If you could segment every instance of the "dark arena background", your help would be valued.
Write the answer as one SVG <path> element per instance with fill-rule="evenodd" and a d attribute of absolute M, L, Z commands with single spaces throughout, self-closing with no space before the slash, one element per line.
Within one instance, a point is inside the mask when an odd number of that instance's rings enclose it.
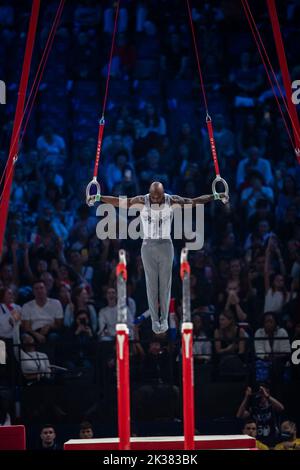
<path fill-rule="evenodd" d="M 299 363 L 300 331 L 300 129 L 298 116 L 300 97 L 300 2 L 296 0 L 154 0 L 0 1 L 0 167 L 0 449 L 177 449 L 222 448 L 300 449 L 300 367 Z M 166 332 L 162 320 L 151 322 L 141 239 L 104 238 L 100 211 L 106 195 L 131 197 L 147 194 L 152 182 L 161 182 L 165 188 L 164 203 L 177 194 L 187 203 L 205 196 L 204 217 L 204 247 L 185 251 L 185 237 L 174 238 L 171 296 Z M 162 249 L 158 263 L 160 270 L 166 255 Z M 161 275 L 159 304 L 163 304 Z M 194 207 L 193 220 L 195 230 L 197 214 Z"/>

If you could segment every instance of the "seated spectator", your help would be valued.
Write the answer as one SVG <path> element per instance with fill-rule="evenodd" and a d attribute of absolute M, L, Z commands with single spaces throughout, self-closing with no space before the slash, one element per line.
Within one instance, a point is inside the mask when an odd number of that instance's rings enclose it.
<path fill-rule="evenodd" d="M 239 255 L 239 250 L 237 242 L 236 236 L 233 230 L 231 230 L 226 233 L 222 234 L 221 240 L 219 245 L 216 251 L 216 256 L 219 257 L 227 259 L 233 258 Z"/>
<path fill-rule="evenodd" d="M 189 171 L 193 163 L 192 162 L 190 151 L 187 145 L 181 142 L 176 148 L 176 152 L 172 158 L 173 160 L 173 166 L 172 171 L 173 177 L 185 178 L 190 175 Z M 169 160 L 165 166 L 164 164 L 164 168 L 168 169 Z"/>
<path fill-rule="evenodd" d="M 277 220 L 283 220 L 286 211 L 291 204 L 293 204 L 297 195 L 297 189 L 296 180 L 290 175 L 286 175 L 283 182 L 283 189 L 279 192 L 276 210 L 276 216 Z"/>
<path fill-rule="evenodd" d="M 277 238 L 274 236 L 270 236 L 268 242 L 266 252 L 264 272 L 265 292 L 265 299 L 264 312 L 272 311 L 280 314 L 284 305 L 290 300 L 290 294 L 287 290 L 285 284 L 285 266 Z M 280 272 L 270 275 L 272 271 L 271 260 L 272 262 L 275 254 L 279 265 Z"/>
<path fill-rule="evenodd" d="M 94 437 L 94 433 L 92 425 L 89 421 L 83 421 L 80 425 L 79 438 L 82 439 L 91 439 Z"/>
<path fill-rule="evenodd" d="M 290 299 L 290 293 L 286 291 L 285 283 L 285 279 L 283 275 L 278 273 L 272 275 L 270 279 L 270 286 L 267 291 L 265 298 L 265 303 L 264 310 L 265 312 L 269 311 L 273 311 L 280 314 L 284 306 Z"/>
<path fill-rule="evenodd" d="M 275 217 L 274 217 L 272 209 L 273 209 L 273 205 L 269 200 L 265 199 L 258 199 L 255 205 L 254 211 L 252 215 L 248 217 L 248 230 L 258 226 L 261 221 L 267 220 L 269 224 L 270 227 L 275 227 Z"/>
<path fill-rule="evenodd" d="M 284 405 L 270 395 L 269 387 L 263 384 L 259 386 L 256 392 L 253 391 L 251 387 L 247 387 L 244 398 L 237 412 L 236 418 L 246 419 L 250 417 L 256 421 L 257 427 L 257 436 L 263 443 L 272 444 L 278 433 L 277 423 L 278 421 L 278 415 L 284 411 Z"/>
<path fill-rule="evenodd" d="M 256 448 L 259 450 L 269 450 L 269 447 L 264 444 L 257 439 L 257 426 L 256 422 L 253 418 L 249 417 L 249 418 L 245 420 L 242 432 L 245 435 L 247 435 L 256 439 Z"/>
<path fill-rule="evenodd" d="M 295 250 L 294 255 L 293 263 L 292 265 L 290 275 L 293 280 L 299 279 L 300 275 L 300 246 Z"/>
<path fill-rule="evenodd" d="M 80 248 L 73 248 L 76 250 L 84 248 L 87 243 L 89 237 L 94 235 L 97 219 L 90 215 L 89 208 L 85 205 L 81 205 L 76 212 L 78 216 L 75 224 L 71 230 L 69 240 L 71 244 L 76 245 L 80 245 Z"/>
<path fill-rule="evenodd" d="M 0 272 L 0 281 L 2 281 L 3 286 L 13 288 L 11 289 L 15 290 L 18 283 L 18 274 L 16 270 L 16 266 L 6 262 L 1 265 Z"/>
<path fill-rule="evenodd" d="M 290 301 L 286 303 L 281 313 L 281 317 L 287 330 L 289 334 L 290 339 L 298 339 L 295 337 L 296 333 L 296 329 L 298 325 L 299 328 L 300 322 L 300 276 L 293 280 L 291 287 L 292 297 Z"/>
<path fill-rule="evenodd" d="M 300 450 L 300 438 L 297 438 L 297 430 L 296 423 L 292 421 L 288 420 L 286 420 L 281 423 L 280 430 L 281 431 L 280 436 L 280 443 L 279 443 L 275 446 L 274 450 Z"/>
<path fill-rule="evenodd" d="M 93 365 L 94 342 L 92 328 L 90 318 L 88 311 L 82 309 L 77 312 L 72 327 L 66 332 L 65 339 L 67 346 L 66 350 L 63 353 L 65 358 L 64 363 L 67 368 L 71 370 L 78 368 L 92 369 Z"/>
<path fill-rule="evenodd" d="M 29 244 L 26 243 L 24 247 L 24 263 L 25 275 L 27 279 L 31 282 L 33 282 L 38 279 L 40 279 L 43 273 L 48 271 L 48 264 L 46 260 L 40 258 L 34 263 L 33 268 L 31 268 L 30 261 L 29 248 Z"/>
<path fill-rule="evenodd" d="M 74 290 L 71 298 L 72 302 L 69 302 L 65 309 L 64 320 L 64 326 L 68 328 L 73 327 L 76 315 L 79 311 L 84 310 L 88 312 L 90 319 L 93 334 L 95 334 L 98 328 L 98 323 L 96 311 L 94 305 L 91 301 L 87 290 L 83 287 L 76 287 Z"/>
<path fill-rule="evenodd" d="M 194 358 L 196 362 L 202 362 L 206 363 L 211 360 L 212 352 L 212 348 L 210 340 L 209 340 L 204 328 L 202 316 L 199 314 L 192 314 L 193 332 L 193 352 Z"/>
<path fill-rule="evenodd" d="M 268 220 L 261 220 L 258 224 L 258 226 L 253 229 L 250 234 L 249 233 L 244 244 L 244 249 L 250 251 L 248 252 L 254 253 L 256 250 L 261 249 L 264 247 L 265 243 L 272 234 Z"/>
<path fill-rule="evenodd" d="M 171 35 L 167 35 L 166 42 L 163 47 L 162 52 L 160 59 L 160 66 L 163 73 L 167 75 L 168 78 L 174 79 L 187 78 L 188 64 L 188 48 L 184 44 L 180 35 L 175 32 L 174 31 Z"/>
<path fill-rule="evenodd" d="M 83 251 L 72 249 L 70 253 L 70 266 L 80 278 L 82 283 L 85 283 L 91 286 L 93 277 L 93 268 L 90 266 L 86 265 L 86 264 L 88 260 L 88 254 L 87 250 L 81 250 Z"/>
<path fill-rule="evenodd" d="M 40 279 L 41 280 L 43 281 L 46 287 L 48 297 L 56 297 L 57 295 L 56 289 L 55 286 L 55 282 L 53 277 L 51 273 L 46 271 L 41 274 Z"/>
<path fill-rule="evenodd" d="M 41 157 L 43 160 L 43 165 L 49 165 L 52 167 L 54 166 L 56 169 L 63 168 L 66 159 L 65 150 L 66 152 L 66 147 L 64 139 L 60 136 L 54 133 L 53 129 L 51 125 L 45 126 L 41 136 L 38 137 L 36 145 Z"/>
<path fill-rule="evenodd" d="M 56 432 L 54 426 L 51 424 L 45 424 L 42 428 L 40 434 L 40 442 L 39 449 L 45 451 L 52 451 L 59 450 L 59 447 L 56 441 Z"/>
<path fill-rule="evenodd" d="M 183 144 L 187 146 L 191 160 L 196 161 L 199 157 L 199 149 L 201 148 L 202 144 L 203 143 L 199 140 L 200 138 L 200 134 L 196 137 L 192 130 L 191 126 L 188 122 L 184 122 L 181 126 L 177 144 L 176 149 L 181 144 Z"/>
<path fill-rule="evenodd" d="M 115 155 L 114 159 L 114 163 L 109 164 L 107 168 L 107 172 L 106 183 L 108 187 L 109 192 L 111 192 L 115 184 L 123 181 L 125 174 L 126 176 L 126 171 L 130 170 L 133 173 L 133 169 L 128 160 L 128 155 L 124 152 L 120 152 Z"/>
<path fill-rule="evenodd" d="M 241 199 L 242 205 L 246 210 L 246 215 L 248 219 L 254 215 L 255 211 L 258 201 L 263 200 L 267 200 L 272 205 L 274 200 L 274 195 L 273 190 L 269 187 L 264 185 L 264 179 L 262 175 L 257 171 L 253 171 L 249 177 L 249 181 L 250 185 L 242 191 L 241 195 Z"/>
<path fill-rule="evenodd" d="M 255 55 L 251 54 L 247 51 L 243 51 L 240 55 L 240 64 L 230 71 L 229 80 L 234 85 L 235 99 L 234 103 L 236 107 L 242 106 L 249 107 L 254 107 L 254 98 L 258 96 L 260 90 L 263 84 L 263 78 L 259 67 L 254 63 L 252 59 Z"/>
<path fill-rule="evenodd" d="M 135 119 L 133 122 L 133 139 L 134 137 L 132 152 L 135 159 L 136 160 L 137 160 L 143 157 L 149 149 L 153 147 L 153 142 L 150 142 L 147 133 L 145 125 L 141 119 Z"/>
<path fill-rule="evenodd" d="M 160 161 L 160 154 L 156 148 L 153 148 L 148 151 L 146 156 L 146 160 L 143 165 L 143 169 L 140 173 L 141 192 L 145 193 L 148 191 L 150 183 L 154 181 L 158 180 L 162 182 L 165 187 L 168 187 L 169 179 L 167 173 L 163 172 L 161 168 Z"/>
<path fill-rule="evenodd" d="M 219 369 L 225 369 L 225 363 L 230 369 L 230 362 L 232 362 L 232 368 L 236 367 L 236 372 L 243 370 L 242 362 L 233 358 L 243 358 L 246 351 L 246 334 L 243 328 L 237 326 L 233 313 L 229 311 L 225 311 L 219 315 L 219 327 L 215 329 L 214 335 L 215 343 L 215 350 L 219 364 Z"/>
<path fill-rule="evenodd" d="M 23 205 L 24 208 L 24 203 L 29 201 L 28 200 L 28 182 L 26 181 L 23 169 L 19 167 L 17 167 L 15 172 L 11 191 L 10 202 L 15 210 L 22 205 Z"/>
<path fill-rule="evenodd" d="M 107 307 L 101 308 L 98 315 L 99 329 L 98 335 L 100 340 L 112 340 L 115 336 L 115 327 L 116 329 L 118 311 L 117 304 L 117 294 L 115 288 L 108 288 L 106 292 Z M 133 335 L 133 325 L 135 317 L 136 310 L 135 303 L 133 299 L 129 297 L 127 300 L 127 323 L 131 338 Z"/>
<path fill-rule="evenodd" d="M 145 131 L 146 135 L 150 133 L 156 133 L 162 136 L 166 134 L 166 123 L 164 118 L 158 114 L 154 107 L 151 103 L 146 104 L 144 121 L 145 125 Z"/>
<path fill-rule="evenodd" d="M 50 363 L 48 357 L 45 353 L 40 352 L 36 350 L 36 339 L 30 334 L 27 333 L 23 334 L 21 339 L 20 358 L 20 364 L 22 373 L 25 380 L 28 385 L 42 381 L 45 381 L 45 379 L 50 379 L 51 375 L 51 370 Z M 18 359 L 18 353 L 17 356 Z"/>
<path fill-rule="evenodd" d="M 264 297 L 264 272 L 265 260 L 265 256 L 263 251 L 257 251 L 255 257 L 254 255 L 253 263 L 251 263 L 249 267 L 249 271 L 248 275 L 251 286 L 258 298 Z"/>
<path fill-rule="evenodd" d="M 21 320 L 21 307 L 13 303 L 14 297 L 13 293 L 11 289 L 7 287 L 0 288 L 0 338 L 13 338 L 14 334 L 14 330 L 20 326 Z"/>
<path fill-rule="evenodd" d="M 220 298 L 221 302 L 220 306 L 222 310 L 229 311 L 233 313 L 236 322 L 248 322 L 248 313 L 252 314 L 251 308 L 254 305 L 250 305 L 250 297 L 248 292 L 244 292 L 245 298 L 241 291 L 240 282 L 235 280 L 228 280 L 225 293 L 221 293 Z M 244 298 L 240 298 L 243 296 Z"/>
<path fill-rule="evenodd" d="M 240 311 L 240 316 L 238 316 L 238 311 L 235 307 L 236 314 L 236 318 L 240 321 L 246 321 L 250 323 L 251 325 L 255 324 L 257 315 L 260 310 L 257 307 L 257 297 L 256 292 L 251 283 L 251 276 L 249 276 L 249 272 L 247 264 L 242 264 L 242 260 L 239 258 L 235 258 L 230 261 L 229 281 L 228 279 L 226 290 L 229 295 L 230 293 L 228 288 L 236 290 L 237 298 L 239 306 L 246 315 L 247 316 L 243 319 Z M 233 296 L 233 304 L 234 305 L 235 296 Z M 231 283 L 229 287 L 229 282 Z"/>
<path fill-rule="evenodd" d="M 139 192 L 136 178 L 135 173 L 132 168 L 127 168 L 124 172 L 123 178 L 120 182 L 115 184 L 112 190 L 112 194 L 117 196 L 124 195 L 130 198 L 130 197 L 134 197 Z"/>
<path fill-rule="evenodd" d="M 45 284 L 43 281 L 39 280 L 33 284 L 33 288 L 34 300 L 28 302 L 23 305 L 22 312 L 22 326 L 25 332 L 31 333 L 37 341 L 39 343 L 43 343 L 47 340 L 55 341 L 58 337 L 58 333 L 62 326 L 63 320 L 63 312 L 61 304 L 57 299 L 52 299 L 47 297 L 47 292 Z"/>
<path fill-rule="evenodd" d="M 247 115 L 242 127 L 238 134 L 237 139 L 237 144 L 238 150 L 240 154 L 244 158 L 246 159 L 249 148 L 258 145 L 261 149 L 264 154 L 266 142 L 266 137 L 265 132 L 261 130 L 260 126 L 258 125 L 257 120 L 255 114 L 251 113 Z"/>
<path fill-rule="evenodd" d="M 59 265 L 56 259 L 55 262 L 51 265 L 52 269 L 52 271 L 56 277 L 56 287 L 57 289 L 60 285 L 64 285 L 66 286 L 71 290 L 72 287 L 80 282 L 80 280 L 78 276 L 70 266 L 64 263 Z"/>
<path fill-rule="evenodd" d="M 288 240 L 294 238 L 298 238 L 297 231 L 300 224 L 300 214 L 296 204 L 290 204 L 285 211 L 283 219 L 278 224 L 278 234 L 281 240 Z"/>
<path fill-rule="evenodd" d="M 72 211 L 66 211 L 66 199 L 62 197 L 57 199 L 55 203 L 55 210 L 52 221 L 52 227 L 57 237 L 65 241 L 69 238 L 69 232 L 72 227 L 74 223 L 74 216 Z"/>
<path fill-rule="evenodd" d="M 71 299 L 71 289 L 69 285 L 64 283 L 61 283 L 60 287 L 58 290 L 58 299 L 60 302 L 62 306 L 64 314 L 64 326 L 66 326 L 66 316 L 65 314 L 67 309 L 73 310 L 72 309 L 73 307 Z"/>
<path fill-rule="evenodd" d="M 240 161 L 238 166 L 237 173 L 236 185 L 238 189 L 243 189 L 244 185 L 248 180 L 249 174 L 254 171 L 258 171 L 264 178 L 266 186 L 272 186 L 273 182 L 273 176 L 269 160 L 260 157 L 261 153 L 258 147 L 251 147 L 248 151 L 248 157 Z"/>
<path fill-rule="evenodd" d="M 279 327 L 277 322 L 276 315 L 272 312 L 265 312 L 263 319 L 263 327 L 258 329 L 255 333 L 255 339 L 254 343 L 256 356 L 261 359 L 267 359 L 272 360 L 275 356 L 281 357 L 286 360 L 290 353 L 291 349 L 287 331 L 283 328 Z"/>

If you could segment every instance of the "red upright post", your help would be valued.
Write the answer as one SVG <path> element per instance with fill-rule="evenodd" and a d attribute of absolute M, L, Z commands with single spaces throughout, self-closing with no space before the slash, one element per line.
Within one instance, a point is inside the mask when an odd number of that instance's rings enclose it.
<path fill-rule="evenodd" d="M 33 49 L 35 41 L 36 32 L 40 6 L 40 0 L 33 0 L 29 27 L 26 44 L 24 60 L 22 70 L 15 116 L 11 140 L 6 172 L 5 177 L 3 194 L 0 204 L 0 256 L 2 252 L 9 205 L 9 201 L 14 172 L 14 165 L 17 158 L 20 135 L 26 96 L 31 63 Z"/>
<path fill-rule="evenodd" d="M 117 383 L 118 405 L 118 423 L 119 445 L 119 450 L 130 450 L 130 386 L 129 363 L 129 333 L 127 325 L 127 309 L 126 286 L 127 276 L 125 250 L 119 250 L 119 263 L 116 268 L 117 280 L 118 302 L 118 322 L 116 326 L 116 342 L 117 364 Z"/>
<path fill-rule="evenodd" d="M 130 450 L 130 398 L 129 375 L 129 332 L 127 326 L 119 323 L 116 328 L 117 350 L 117 377 L 118 399 L 118 422 L 119 444 L 119 450 Z"/>
<path fill-rule="evenodd" d="M 286 99 L 289 112 L 292 121 L 292 125 L 294 137 L 295 147 L 296 149 L 300 149 L 300 129 L 299 120 L 297 112 L 296 107 L 292 101 L 292 89 L 289 71 L 286 56 L 279 23 L 276 7 L 276 0 L 267 0 L 267 4 L 273 32 L 279 62 L 284 86 L 286 94 Z M 299 158 L 298 161 L 300 162 Z"/>
<path fill-rule="evenodd" d="M 195 426 L 194 421 L 194 381 L 193 358 L 193 324 L 189 322 L 182 323 L 182 360 L 183 394 L 183 405 L 184 427 L 184 450 L 194 450 L 195 446 L 194 441 L 194 430 Z"/>
<path fill-rule="evenodd" d="M 184 248 L 181 253 L 181 266 L 180 270 L 183 286 L 183 298 L 182 302 L 183 308 L 182 339 L 182 367 L 183 409 L 184 431 L 184 450 L 195 450 L 194 433 L 195 428 L 194 409 L 194 379 L 193 356 L 193 325 L 191 321 L 190 306 L 190 266 L 187 260 L 188 251 Z"/>

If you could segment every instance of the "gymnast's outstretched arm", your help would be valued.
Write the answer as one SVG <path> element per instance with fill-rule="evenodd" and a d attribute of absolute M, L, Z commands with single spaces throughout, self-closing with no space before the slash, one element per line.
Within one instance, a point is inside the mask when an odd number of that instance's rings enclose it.
<path fill-rule="evenodd" d="M 205 195 L 194 198 L 187 198 L 176 195 L 171 196 L 171 203 L 172 205 L 179 204 L 177 205 L 183 206 L 186 204 L 192 204 L 192 206 L 196 206 L 198 204 L 205 204 L 214 200 L 215 200 L 215 198 L 213 194 L 209 195 Z M 220 193 L 220 197 L 221 199 L 226 197 L 225 193 Z"/>
<path fill-rule="evenodd" d="M 140 205 L 140 204 L 144 205 L 145 200 L 145 196 L 136 196 L 131 198 L 127 198 L 112 196 L 106 196 L 102 195 L 101 198 L 101 202 L 113 205 L 115 207 L 121 207 L 126 208 L 130 207 L 134 205 Z"/>

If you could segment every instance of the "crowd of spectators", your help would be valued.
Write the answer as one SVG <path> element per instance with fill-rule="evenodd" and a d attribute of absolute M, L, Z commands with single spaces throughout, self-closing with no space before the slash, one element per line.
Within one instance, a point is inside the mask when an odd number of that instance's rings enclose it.
<path fill-rule="evenodd" d="M 78 377 L 95 373 L 95 358 L 100 344 L 107 384 L 115 385 L 115 366 L 112 342 L 117 313 L 115 269 L 120 248 L 126 248 L 128 267 L 128 320 L 132 341 L 133 379 L 136 383 L 137 416 L 142 415 L 150 402 L 159 402 L 162 414 L 168 401 L 171 416 L 179 418 L 180 345 L 153 339 L 147 312 L 145 281 L 139 248 L 141 241 L 98 239 L 96 209 L 85 206 L 85 187 L 92 177 L 98 128 L 116 5 L 109 1 L 82 0 L 76 3 L 67 2 L 15 169 L 5 243 L 0 266 L 0 337 L 20 345 L 13 353 L 22 375 L 23 384 L 49 383 L 64 370 Z M 256 383 L 291 383 L 300 377 L 290 361 L 291 343 L 300 336 L 300 171 L 273 98 L 242 10 L 228 2 L 216 1 L 195 3 L 193 13 L 222 175 L 230 184 L 230 204 L 213 203 L 205 208 L 205 241 L 203 250 L 190 252 L 191 274 L 191 302 L 195 341 L 194 347 L 195 361 L 201 366 L 213 365 L 211 377 L 215 380 L 242 377 L 252 386 Z M 99 175 L 103 194 L 132 196 L 146 193 L 152 180 L 160 180 L 168 193 L 191 197 L 210 193 L 214 173 L 205 123 L 205 115 L 185 7 L 181 1 L 155 1 L 151 2 L 124 0 L 121 4 L 119 26 L 114 54 Z M 30 9 L 28 1 L 19 6 L 3 0 L 0 4 L 0 76 L 8 84 L 8 103 L 1 118 L 1 146 L 0 165 L 4 168 L 12 126 L 19 74 Z M 296 50 L 292 45 L 299 40 L 299 3 L 293 0 L 280 4 L 280 15 L 292 80 L 300 77 Z M 56 2 L 47 2 L 42 9 L 33 65 L 38 63 L 54 16 Z M 172 294 L 175 299 L 177 340 L 179 336 L 181 316 L 181 285 L 179 275 L 179 253 L 183 244 L 176 239 Z M 266 39 L 267 47 L 272 40 L 264 3 L 254 2 L 254 14 Z M 59 400 L 52 403 L 54 416 L 64 416 Z M 1 411 L 4 423 L 8 414 Z M 156 413 L 149 407 L 146 414 Z"/>

